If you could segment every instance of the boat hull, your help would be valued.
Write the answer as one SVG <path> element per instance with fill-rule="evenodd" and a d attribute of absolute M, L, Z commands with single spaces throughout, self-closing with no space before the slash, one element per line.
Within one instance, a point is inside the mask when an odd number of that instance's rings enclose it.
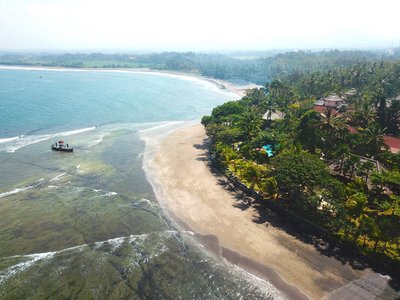
<path fill-rule="evenodd" d="M 53 151 L 68 152 L 73 152 L 73 148 L 65 148 L 55 147 L 51 147 Z"/>

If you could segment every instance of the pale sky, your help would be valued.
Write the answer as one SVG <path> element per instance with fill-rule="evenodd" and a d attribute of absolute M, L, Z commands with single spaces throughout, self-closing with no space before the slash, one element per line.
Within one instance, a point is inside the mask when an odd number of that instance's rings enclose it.
<path fill-rule="evenodd" d="M 293 48 L 351 48 L 400 46 L 400 0 L 363 1 L 353 0 L 241 0 L 146 0 L 142 1 L 132 0 L 0 0 L 0 50 L 49 50 L 49 46 L 53 51 L 74 50 L 175 50 L 179 51 L 198 50 L 231 50 Z"/>

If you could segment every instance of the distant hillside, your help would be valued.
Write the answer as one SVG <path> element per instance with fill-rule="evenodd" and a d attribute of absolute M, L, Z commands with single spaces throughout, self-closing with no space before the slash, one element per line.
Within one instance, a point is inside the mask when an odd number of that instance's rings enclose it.
<path fill-rule="evenodd" d="M 400 59 L 400 48 L 387 50 L 371 51 L 357 51 L 353 50 L 343 51 L 336 50 L 315 52 L 311 51 L 294 51 L 282 53 L 275 51 L 262 51 L 233 52 L 221 54 L 186 52 L 169 52 L 146 54 L 109 54 L 97 53 L 85 54 L 81 53 L 51 54 L 32 54 L 10 53 L 0 54 L 0 64 L 7 65 L 14 65 L 79 68 L 148 68 L 156 70 L 165 70 L 191 72 L 215 78 L 239 82 L 251 82 L 263 85 L 272 79 L 297 72 L 305 73 L 309 72 L 333 70 L 338 68 L 351 66 L 366 62 L 394 61 Z"/>

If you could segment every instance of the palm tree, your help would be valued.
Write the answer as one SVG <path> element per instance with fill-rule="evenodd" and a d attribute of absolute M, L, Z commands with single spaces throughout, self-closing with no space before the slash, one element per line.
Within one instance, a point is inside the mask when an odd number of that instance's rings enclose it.
<path fill-rule="evenodd" d="M 364 222 L 364 225 L 361 233 L 364 237 L 362 246 L 364 247 L 366 243 L 367 237 L 375 241 L 375 248 L 376 250 L 377 241 L 379 241 L 380 235 L 380 231 L 374 219 L 375 218 L 366 218 Z"/>
<path fill-rule="evenodd" d="M 253 88 L 255 89 L 248 90 L 242 100 L 242 101 L 247 103 L 245 104 L 249 106 L 254 105 L 259 105 L 264 102 L 264 101 L 266 97 L 266 93 L 265 88 Z"/>
<path fill-rule="evenodd" d="M 300 120 L 300 123 L 297 129 L 297 140 L 304 146 L 312 152 L 310 153 L 315 153 L 317 147 L 319 143 L 319 138 L 320 138 L 317 134 L 316 126 L 315 125 L 319 122 L 320 118 L 320 114 L 315 111 L 309 111 L 304 113 Z"/>
<path fill-rule="evenodd" d="M 234 151 L 231 147 L 221 144 L 219 145 L 217 145 L 218 152 L 220 153 L 221 160 L 224 165 L 228 167 L 232 160 L 233 160 L 237 159 L 237 155 L 238 156 L 235 150 Z"/>
<path fill-rule="evenodd" d="M 368 183 L 369 176 L 371 171 L 375 168 L 375 164 L 370 161 L 367 161 L 362 163 L 361 162 L 360 167 L 359 173 L 361 176 L 365 176 L 365 182 Z"/>
<path fill-rule="evenodd" d="M 261 182 L 263 177 L 266 173 L 267 171 L 267 167 L 262 165 L 257 164 L 252 161 L 247 161 L 246 163 L 242 165 L 241 176 L 250 184 L 249 188 L 253 190 L 256 185 L 260 190 L 261 186 Z"/>
<path fill-rule="evenodd" d="M 338 160 L 338 164 L 335 169 L 338 173 L 340 176 L 342 173 L 343 169 L 346 158 L 348 158 L 350 154 L 350 149 L 347 143 L 340 143 L 337 148 L 335 152 L 335 156 L 337 156 Z"/>
<path fill-rule="evenodd" d="M 390 199 L 391 205 L 392 215 L 399 214 L 400 214 L 400 196 L 393 194 L 394 195 L 390 195 Z"/>
<path fill-rule="evenodd" d="M 274 102 L 279 104 L 281 106 L 286 106 L 290 101 L 292 97 L 292 92 L 288 86 L 288 85 L 278 79 L 275 79 L 266 85 L 266 90 L 268 91 L 268 95 Z"/>
<path fill-rule="evenodd" d="M 356 167 L 360 162 L 360 157 L 356 155 L 349 154 L 344 162 L 343 169 L 342 169 L 344 174 L 350 178 L 353 178 L 355 173 Z"/>
<path fill-rule="evenodd" d="M 275 102 L 270 98 L 268 98 L 268 99 L 265 106 L 266 108 L 266 112 L 268 113 L 267 116 L 267 120 L 270 121 L 271 121 L 272 113 L 276 111 L 277 106 Z"/>
<path fill-rule="evenodd" d="M 384 242 L 383 251 L 383 252 L 387 249 L 388 243 L 389 242 L 390 243 L 395 240 L 395 236 L 396 237 L 398 233 L 396 229 L 396 225 L 395 224 L 399 222 L 397 221 L 392 220 L 388 217 L 385 217 L 380 220 L 381 236 L 380 241 Z"/>
<path fill-rule="evenodd" d="M 316 133 L 318 137 L 319 135 L 323 143 L 322 145 L 322 149 L 325 156 L 324 157 L 325 160 L 330 161 L 334 158 L 334 150 L 337 143 L 347 128 L 344 119 L 335 113 L 332 108 L 328 107 L 323 114 L 322 112 L 321 115 L 320 120 L 315 123 L 315 127 L 318 129 Z"/>
<path fill-rule="evenodd" d="M 316 127 L 320 129 L 322 131 L 327 133 L 328 138 L 334 138 L 339 136 L 341 132 L 343 132 L 346 128 L 345 120 L 335 112 L 334 111 L 331 107 L 327 107 L 324 113 L 321 113 L 321 117 L 320 120 L 316 123 Z"/>
<path fill-rule="evenodd" d="M 360 126 L 364 128 L 366 128 L 372 123 L 377 120 L 376 119 L 376 115 L 375 111 L 371 108 L 370 104 L 366 101 L 365 100 L 362 104 L 361 109 L 356 111 L 354 114 L 353 121 L 355 125 Z"/>
<path fill-rule="evenodd" d="M 353 99 L 354 107 L 358 112 L 358 110 L 362 104 L 362 98 L 361 94 L 357 91 L 351 98 L 352 101 Z"/>
<path fill-rule="evenodd" d="M 352 195 L 348 197 L 345 208 L 346 208 L 348 216 L 350 217 L 350 221 L 356 226 L 357 230 L 355 233 L 354 238 L 356 241 L 363 230 L 364 223 L 368 216 L 368 212 L 366 204 L 367 204 L 368 200 L 367 196 L 363 193 L 359 192 Z"/>
<path fill-rule="evenodd" d="M 366 145 L 368 149 L 368 154 L 373 155 L 379 153 L 384 145 L 384 133 L 386 129 L 386 128 L 382 129 L 378 123 L 375 123 L 375 124 L 371 126 L 364 131 L 364 136 L 366 139 Z"/>
<path fill-rule="evenodd" d="M 381 240 L 382 236 L 382 232 L 376 221 L 374 221 L 370 231 L 369 234 L 369 238 L 374 241 L 374 246 L 373 251 L 376 252 L 377 248 L 378 245 Z"/>
<path fill-rule="evenodd" d="M 244 135 L 244 139 L 247 141 L 251 141 L 260 131 L 261 133 L 261 128 L 263 121 L 260 112 L 253 108 L 248 110 L 241 115 L 239 120 L 238 122 L 238 126 L 242 131 Z"/>
<path fill-rule="evenodd" d="M 275 199 L 279 196 L 278 191 L 279 191 L 277 182 L 275 178 L 273 177 L 267 177 L 262 179 L 262 189 L 265 194 L 266 192 L 267 197 L 270 198 Z"/>

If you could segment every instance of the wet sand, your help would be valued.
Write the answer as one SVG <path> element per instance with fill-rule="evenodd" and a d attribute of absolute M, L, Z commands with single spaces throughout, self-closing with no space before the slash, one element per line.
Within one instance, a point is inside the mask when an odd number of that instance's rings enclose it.
<path fill-rule="evenodd" d="M 291 299 L 321 299 L 325 297 L 329 299 L 351 298 L 356 299 L 371 299 L 381 292 L 364 290 L 364 294 L 354 293 L 353 282 L 357 282 L 357 287 L 368 286 L 370 281 L 382 281 L 382 286 L 387 287 L 387 279 L 367 269 L 357 271 L 347 263 L 322 254 L 312 245 L 304 242 L 274 226 L 260 216 L 254 205 L 248 205 L 242 195 L 231 188 L 220 174 L 212 171 L 208 157 L 207 138 L 201 124 L 175 131 L 161 142 L 160 151 L 149 162 L 150 173 L 159 189 L 158 196 L 173 219 L 186 229 L 193 230 L 201 243 L 208 249 L 222 256 L 231 262 L 259 277 L 267 280 Z"/>

